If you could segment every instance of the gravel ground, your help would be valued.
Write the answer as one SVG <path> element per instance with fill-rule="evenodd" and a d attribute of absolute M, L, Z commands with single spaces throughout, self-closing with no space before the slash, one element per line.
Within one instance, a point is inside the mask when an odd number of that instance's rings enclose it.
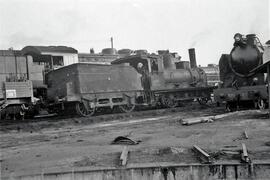
<path fill-rule="evenodd" d="M 28 174 L 44 172 L 54 169 L 61 169 L 77 167 L 98 167 L 119 166 L 119 157 L 124 145 L 111 145 L 112 140 L 118 136 L 127 136 L 132 139 L 142 141 L 137 145 L 128 146 L 130 150 L 128 163 L 171 162 L 191 163 L 199 161 L 191 150 L 191 148 L 194 144 L 198 145 L 211 154 L 215 156 L 216 160 L 232 160 L 239 159 L 239 155 L 231 154 L 232 155 L 224 154 L 224 151 L 238 152 L 241 147 L 241 143 L 245 143 L 252 159 L 257 160 L 270 160 L 270 122 L 268 117 L 263 113 L 251 111 L 241 115 L 236 115 L 220 119 L 211 123 L 204 123 L 187 126 L 181 125 L 181 118 L 204 116 L 219 114 L 224 113 L 223 108 L 217 108 L 213 106 L 201 106 L 190 103 L 190 106 L 171 109 L 165 109 L 135 112 L 130 114 L 114 114 L 104 115 L 88 118 L 72 118 L 35 121 L 1 124 L 0 138 L 1 146 L 1 167 L 2 175 L 26 173 Z M 245 130 L 250 138 L 245 139 L 243 135 Z"/>

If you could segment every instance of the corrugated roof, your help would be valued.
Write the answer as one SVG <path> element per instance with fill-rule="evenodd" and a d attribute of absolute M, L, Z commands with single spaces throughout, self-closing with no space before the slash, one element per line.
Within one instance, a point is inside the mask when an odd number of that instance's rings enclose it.
<path fill-rule="evenodd" d="M 33 53 L 37 54 L 50 53 L 77 53 L 79 52 L 75 49 L 71 47 L 63 46 L 27 46 L 23 48 L 22 51 L 23 54 L 31 54 Z"/>
<path fill-rule="evenodd" d="M 100 57 L 113 57 L 114 58 L 120 56 L 117 54 L 97 54 L 83 53 L 78 53 L 78 57 L 83 57 L 87 58 L 87 57 L 91 58 Z"/>
<path fill-rule="evenodd" d="M 135 60 L 138 59 L 142 59 L 144 60 L 150 58 L 158 58 L 158 56 L 156 55 L 151 55 L 141 54 L 137 54 L 135 55 L 131 55 L 121 58 L 115 60 L 110 63 L 112 64 L 116 64 L 125 63 L 129 63 L 134 61 L 135 58 Z"/>

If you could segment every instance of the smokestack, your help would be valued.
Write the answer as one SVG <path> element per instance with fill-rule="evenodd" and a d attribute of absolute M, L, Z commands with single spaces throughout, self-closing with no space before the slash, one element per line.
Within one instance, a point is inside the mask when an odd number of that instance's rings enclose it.
<path fill-rule="evenodd" d="M 191 48 L 187 51 L 189 51 L 190 65 L 191 68 L 196 68 L 197 66 L 196 57 L 195 53 L 195 49 L 193 48 Z"/>

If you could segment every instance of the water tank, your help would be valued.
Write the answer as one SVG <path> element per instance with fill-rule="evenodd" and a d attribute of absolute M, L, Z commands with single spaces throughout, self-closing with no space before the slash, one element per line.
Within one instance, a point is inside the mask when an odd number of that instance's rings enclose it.
<path fill-rule="evenodd" d="M 169 50 L 159 50 L 157 51 L 159 55 L 161 55 L 169 53 Z"/>
<path fill-rule="evenodd" d="M 102 54 L 109 55 L 113 55 L 117 54 L 117 50 L 114 48 L 106 48 L 102 49 Z"/>
<path fill-rule="evenodd" d="M 120 49 L 122 50 L 118 50 L 118 54 L 123 55 L 129 55 L 133 52 L 132 51 L 131 49 Z"/>
<path fill-rule="evenodd" d="M 148 52 L 149 51 L 145 50 L 141 49 L 143 50 L 135 50 L 135 54 L 144 55 L 148 54 Z"/>

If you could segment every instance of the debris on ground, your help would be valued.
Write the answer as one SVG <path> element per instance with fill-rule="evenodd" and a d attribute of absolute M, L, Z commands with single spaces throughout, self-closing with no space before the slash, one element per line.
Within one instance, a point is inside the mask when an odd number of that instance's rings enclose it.
<path fill-rule="evenodd" d="M 87 166 L 91 166 L 96 165 L 96 162 L 92 161 L 89 157 L 85 156 L 84 155 L 81 159 L 81 160 L 76 161 L 72 164 L 75 166 L 80 167 Z"/>
<path fill-rule="evenodd" d="M 115 144 L 130 145 L 136 145 L 140 143 L 141 142 L 140 140 L 136 141 L 131 139 L 124 136 L 119 136 L 117 137 L 113 140 L 111 144 Z"/>
<path fill-rule="evenodd" d="M 120 165 L 125 166 L 127 164 L 128 156 L 129 151 L 127 146 L 125 146 L 122 151 L 122 152 L 120 156 Z"/>
<path fill-rule="evenodd" d="M 223 154 L 230 155 L 238 155 L 239 154 L 239 150 L 223 150 L 221 151 Z"/>
<path fill-rule="evenodd" d="M 192 118 L 182 119 L 182 125 L 190 125 L 200 123 L 214 122 L 213 121 L 214 116 L 207 116 L 205 117 L 200 117 Z"/>
<path fill-rule="evenodd" d="M 37 119 L 38 118 L 46 118 L 58 116 L 57 115 L 56 113 L 49 114 L 47 113 L 39 113 L 41 114 L 35 116 L 33 117 Z"/>
<path fill-rule="evenodd" d="M 196 145 L 194 145 L 192 149 L 196 154 L 198 158 L 199 158 L 202 163 L 212 163 L 213 161 L 213 157 L 212 157 L 205 151 L 198 146 Z"/>
<path fill-rule="evenodd" d="M 248 135 L 246 129 L 243 133 L 246 140 L 247 138 L 248 140 Z"/>
<path fill-rule="evenodd" d="M 182 126 L 183 125 L 189 125 L 201 123 L 209 123 L 214 121 L 217 120 L 230 116 L 235 115 L 241 115 L 249 113 L 261 113 L 261 111 L 259 110 L 247 110 L 245 111 L 237 111 L 223 114 L 212 116 L 199 117 L 187 118 L 181 119 Z"/>
<path fill-rule="evenodd" d="M 185 150 L 184 148 L 178 147 L 172 147 L 170 148 L 172 153 L 175 154 L 183 153 Z"/>
<path fill-rule="evenodd" d="M 222 147 L 219 151 L 225 154 L 230 155 L 239 155 L 240 150 L 241 151 L 238 146 L 230 145 L 226 145 L 226 147 L 225 145 L 223 149 Z"/>
<path fill-rule="evenodd" d="M 244 131 L 243 132 L 239 137 L 233 139 L 233 141 L 245 140 L 249 138 L 246 130 Z"/>
<path fill-rule="evenodd" d="M 247 163 L 251 162 L 250 161 L 250 158 L 249 158 L 247 149 L 245 144 L 243 142 L 242 144 L 242 148 L 241 157 L 241 161 Z"/>

